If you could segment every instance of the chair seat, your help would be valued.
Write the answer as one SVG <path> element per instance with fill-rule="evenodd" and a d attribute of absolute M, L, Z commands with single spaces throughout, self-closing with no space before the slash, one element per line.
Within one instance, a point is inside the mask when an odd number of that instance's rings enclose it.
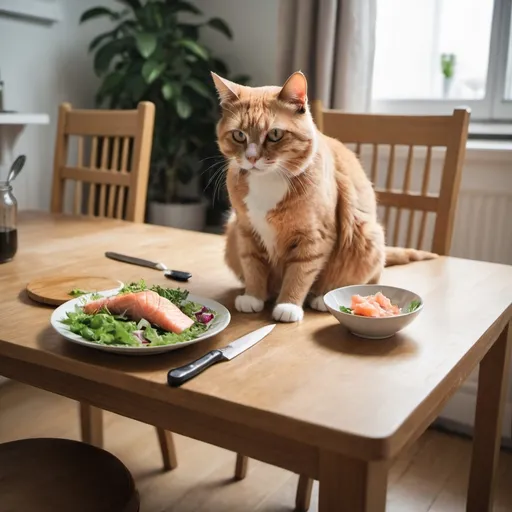
<path fill-rule="evenodd" d="M 121 461 L 108 452 L 84 443 L 62 439 L 48 439 L 29 439 L 0 444 L 0 512 L 65 512 L 137 512 L 139 508 L 139 497 L 131 474 Z"/>

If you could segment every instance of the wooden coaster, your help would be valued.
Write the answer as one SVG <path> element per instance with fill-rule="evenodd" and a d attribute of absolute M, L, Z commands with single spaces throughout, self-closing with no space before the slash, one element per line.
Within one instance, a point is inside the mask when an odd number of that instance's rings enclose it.
<path fill-rule="evenodd" d="M 60 305 L 74 298 L 70 293 L 72 290 L 77 289 L 89 292 L 94 292 L 113 289 L 123 286 L 122 282 L 114 279 L 94 276 L 48 276 L 31 281 L 26 288 L 28 295 L 31 299 L 41 303 L 52 305 Z"/>

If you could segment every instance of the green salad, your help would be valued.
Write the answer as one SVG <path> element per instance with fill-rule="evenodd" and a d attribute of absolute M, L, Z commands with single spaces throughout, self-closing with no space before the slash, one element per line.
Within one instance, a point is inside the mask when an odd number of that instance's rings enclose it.
<path fill-rule="evenodd" d="M 169 345 L 193 340 L 202 334 L 208 329 L 215 317 L 215 312 L 200 304 L 187 300 L 189 292 L 185 290 L 167 288 L 156 285 L 148 287 L 142 279 L 141 281 L 124 286 L 117 295 L 150 291 L 155 292 L 175 305 L 187 316 L 194 321 L 193 325 L 179 334 L 167 331 L 143 318 L 137 321 L 129 318 L 123 314 L 112 314 L 106 306 L 92 314 L 85 313 L 83 309 L 87 301 L 83 297 L 81 305 L 77 305 L 74 312 L 66 312 L 67 318 L 61 321 L 72 332 L 81 336 L 88 341 L 106 345 L 138 346 L 143 347 Z"/>

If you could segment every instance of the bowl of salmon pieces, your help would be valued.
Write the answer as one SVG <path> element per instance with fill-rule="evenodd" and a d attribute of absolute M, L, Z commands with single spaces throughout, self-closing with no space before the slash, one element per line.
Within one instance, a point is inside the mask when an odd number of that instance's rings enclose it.
<path fill-rule="evenodd" d="M 51 322 L 54 329 L 69 341 L 103 351 L 129 355 L 144 355 L 157 354 L 177 349 L 209 338 L 219 333 L 226 328 L 230 321 L 230 313 L 224 306 L 213 300 L 189 294 L 186 290 L 167 288 L 157 285 L 150 286 L 141 280 L 118 289 L 86 294 L 62 304 L 52 313 Z"/>
<path fill-rule="evenodd" d="M 372 339 L 384 339 L 392 336 L 410 324 L 421 312 L 423 308 L 423 300 L 418 294 L 405 289 L 382 285 L 355 285 L 339 288 L 328 292 L 324 297 L 324 301 L 327 308 L 336 319 L 353 334 L 360 337 Z"/>

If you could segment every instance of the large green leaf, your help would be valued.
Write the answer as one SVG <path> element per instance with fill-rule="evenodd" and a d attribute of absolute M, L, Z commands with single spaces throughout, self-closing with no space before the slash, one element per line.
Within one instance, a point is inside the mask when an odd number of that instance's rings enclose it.
<path fill-rule="evenodd" d="M 198 15 L 202 14 L 202 11 L 198 7 L 191 3 L 187 1 L 183 0 L 167 0 L 167 4 L 170 6 L 173 11 L 187 12 Z"/>
<path fill-rule="evenodd" d="M 125 77 L 124 73 L 118 71 L 114 71 L 106 76 L 102 84 L 102 89 L 107 93 L 115 89 L 122 82 Z"/>
<path fill-rule="evenodd" d="M 180 23 L 176 25 L 182 32 L 184 38 L 195 40 L 199 39 L 199 29 L 201 26 L 201 24 L 181 23 Z"/>
<path fill-rule="evenodd" d="M 185 85 L 189 87 L 202 96 L 206 98 L 212 98 L 212 92 L 213 94 L 212 88 L 208 86 L 203 82 L 199 80 L 194 78 L 190 78 Z"/>
<path fill-rule="evenodd" d="M 141 4 L 139 0 L 117 0 L 117 1 L 130 7 L 134 10 L 139 9 L 141 6 Z"/>
<path fill-rule="evenodd" d="M 176 109 L 178 116 L 182 119 L 188 119 L 190 116 L 192 112 L 192 107 L 188 101 L 187 101 L 183 98 L 178 98 L 176 101 Z"/>
<path fill-rule="evenodd" d="M 133 75 L 126 81 L 126 88 L 129 93 L 132 100 L 137 103 L 142 99 L 148 86 L 148 85 L 142 76 L 138 75 Z"/>
<path fill-rule="evenodd" d="M 197 42 L 190 39 L 183 39 L 178 42 L 180 45 L 204 60 L 208 60 L 208 53 L 206 49 Z"/>
<path fill-rule="evenodd" d="M 145 59 L 152 55 L 156 48 L 157 44 L 157 40 L 156 35 L 148 32 L 141 32 L 135 34 L 136 45 L 139 52 Z"/>
<path fill-rule="evenodd" d="M 208 20 L 207 25 L 208 25 L 213 28 L 222 33 L 231 40 L 233 38 L 233 34 L 231 29 L 227 24 L 225 21 L 220 18 L 216 17 L 215 17 Z"/>
<path fill-rule="evenodd" d="M 147 60 L 142 68 L 142 75 L 147 84 L 150 84 L 156 80 L 160 76 L 167 66 L 168 64 L 152 60 Z"/>
<path fill-rule="evenodd" d="M 106 76 L 101 85 L 97 93 L 96 98 L 96 102 L 101 105 L 106 97 L 113 95 L 118 96 L 118 89 L 120 85 L 125 77 L 124 73 L 118 71 L 114 71 Z"/>
<path fill-rule="evenodd" d="M 169 100 L 173 97 L 174 93 L 174 89 L 173 84 L 169 83 L 167 83 L 162 86 L 162 93 L 163 97 L 167 100 Z"/>
<path fill-rule="evenodd" d="M 118 15 L 106 7 L 96 7 L 87 10 L 82 14 L 78 23 L 82 23 L 91 19 L 98 18 L 98 17 L 107 16 L 111 19 L 115 19 Z"/>
<path fill-rule="evenodd" d="M 97 47 L 104 41 L 107 39 L 116 37 L 115 36 L 116 32 L 117 29 L 111 31 L 101 34 L 100 34 L 93 39 L 90 44 L 88 48 L 89 53 L 90 52 L 94 50 Z"/>
<path fill-rule="evenodd" d="M 125 46 L 127 41 L 124 37 L 123 39 L 117 39 L 113 41 L 109 42 L 100 48 L 96 53 L 94 59 L 94 68 L 97 75 L 100 76 L 105 73 L 108 69 L 113 58 L 122 52 Z"/>

